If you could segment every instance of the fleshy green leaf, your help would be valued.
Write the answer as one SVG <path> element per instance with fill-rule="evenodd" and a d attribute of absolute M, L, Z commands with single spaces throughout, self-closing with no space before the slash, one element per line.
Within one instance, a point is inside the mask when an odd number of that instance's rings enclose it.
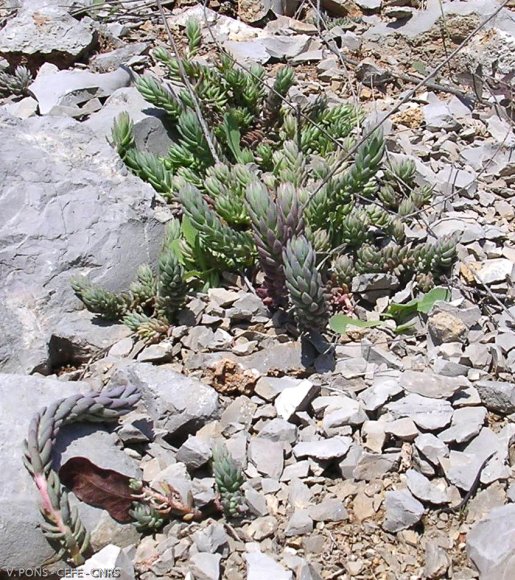
<path fill-rule="evenodd" d="M 341 334 L 346 333 L 349 327 L 366 328 L 372 328 L 380 325 L 383 323 L 380 321 L 365 321 L 347 316 L 342 314 L 338 314 L 331 317 L 329 321 L 329 325 L 332 330 Z"/>
<path fill-rule="evenodd" d="M 422 296 L 418 301 L 417 306 L 417 311 L 423 313 L 427 314 L 432 308 L 437 301 L 449 301 L 451 297 L 451 291 L 448 289 L 440 287 L 437 287 L 432 289 L 427 293 Z"/>

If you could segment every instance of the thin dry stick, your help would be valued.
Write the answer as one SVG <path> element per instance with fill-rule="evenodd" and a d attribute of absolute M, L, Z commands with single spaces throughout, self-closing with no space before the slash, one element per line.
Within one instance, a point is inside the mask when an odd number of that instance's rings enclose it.
<path fill-rule="evenodd" d="M 493 19 L 507 5 L 510 0 L 505 0 L 495 11 L 475 28 L 453 52 L 445 59 L 431 72 L 427 75 L 396 104 L 387 114 L 370 129 L 365 134 L 334 166 L 317 188 L 313 191 L 303 205 L 304 210 L 314 197 L 318 194 L 321 189 L 337 172 L 341 164 L 357 151 L 362 144 L 376 131 L 381 128 L 384 122 L 398 111 L 400 107 L 409 101 L 416 93 L 421 88 L 432 78 L 437 74 L 467 45 L 469 41 Z"/>
<path fill-rule="evenodd" d="M 161 0 L 155 0 L 157 6 L 166 31 L 171 45 L 177 57 L 177 61 L 179 74 L 190 96 L 193 103 L 196 115 L 207 143 L 211 154 L 216 163 L 220 163 L 220 158 L 218 154 L 210 132 L 202 113 L 198 99 L 186 73 L 184 66 L 179 56 L 179 51 L 164 12 L 162 2 Z"/>

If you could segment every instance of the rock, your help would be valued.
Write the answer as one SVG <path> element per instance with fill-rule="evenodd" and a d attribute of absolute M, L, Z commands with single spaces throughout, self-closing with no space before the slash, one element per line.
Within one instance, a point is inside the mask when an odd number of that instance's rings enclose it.
<path fill-rule="evenodd" d="M 130 362 L 118 364 L 111 377 L 109 384 L 114 386 L 128 384 L 137 385 L 141 391 L 146 409 L 157 427 L 166 430 L 169 435 L 179 439 L 195 432 L 206 423 L 216 417 L 218 410 L 218 395 L 212 388 L 191 377 L 184 376 L 169 369 L 164 366 L 156 367 L 146 363 L 138 363 Z"/>
<path fill-rule="evenodd" d="M 261 39 L 251 39 L 253 40 L 237 41 L 228 40 L 223 43 L 223 47 L 237 63 L 244 65 L 250 62 L 261 64 L 265 64 L 270 60 L 271 56 L 264 45 Z"/>
<path fill-rule="evenodd" d="M 38 108 L 38 104 L 36 100 L 31 97 L 25 97 L 19 101 L 5 104 L 1 108 L 5 109 L 6 112 L 13 116 L 17 117 L 21 119 L 25 119 L 36 115 Z"/>
<path fill-rule="evenodd" d="M 196 436 L 190 436 L 187 440 L 179 449 L 176 456 L 177 461 L 184 463 L 189 470 L 195 470 L 206 464 L 211 459 L 211 449 L 209 443 Z"/>
<path fill-rule="evenodd" d="M 259 517 L 253 520 L 250 524 L 247 530 L 248 535 L 253 539 L 257 541 L 261 541 L 269 537 L 273 536 L 276 532 L 278 527 L 278 523 L 276 518 L 272 516 L 266 516 L 262 517 Z"/>
<path fill-rule="evenodd" d="M 451 426 L 438 434 L 439 438 L 446 443 L 465 443 L 477 435 L 480 431 L 486 418 L 487 410 L 483 407 L 464 407 L 454 411 Z"/>
<path fill-rule="evenodd" d="M 354 399 L 341 395 L 343 396 L 329 397 L 327 399 L 332 399 L 325 410 L 322 425 L 326 433 L 330 433 L 335 428 L 347 425 L 359 425 L 367 420 L 367 416 L 361 406 L 360 402 Z"/>
<path fill-rule="evenodd" d="M 399 284 L 398 278 L 390 274 L 376 273 L 369 274 L 361 274 L 353 278 L 352 285 L 352 292 L 361 294 L 369 303 L 374 303 L 381 297 L 390 295 L 392 291 L 398 288 Z"/>
<path fill-rule="evenodd" d="M 310 469 L 310 462 L 307 460 L 303 461 L 297 461 L 294 463 L 286 466 L 281 477 L 281 481 L 289 481 L 293 479 L 299 478 L 303 478 L 308 476 Z"/>
<path fill-rule="evenodd" d="M 201 552 L 215 553 L 222 547 L 228 545 L 229 538 L 222 524 L 216 523 L 211 523 L 206 527 L 195 532 L 191 536 L 198 551 Z"/>
<path fill-rule="evenodd" d="M 400 374 L 395 372 L 390 372 L 387 374 L 379 374 L 375 375 L 373 383 L 371 387 L 359 393 L 358 398 L 362 401 L 364 409 L 367 411 L 375 411 L 381 407 L 391 398 L 402 392 L 402 388 L 399 383 Z"/>
<path fill-rule="evenodd" d="M 114 291 L 127 290 L 139 265 L 155 259 L 161 243 L 163 226 L 154 219 L 150 210 L 154 194 L 152 188 L 134 176 L 122 173 L 118 156 L 107 143 L 97 140 L 90 130 L 72 119 L 41 117 L 19 120 L 0 112 L 0 173 L 3 187 L 0 193 L 0 205 L 3 209 L 4 223 L 0 230 L 0 258 L 3 287 L 0 291 L 0 314 L 4 323 L 0 346 L 0 368 L 11 371 L 48 373 L 51 369 L 48 358 L 48 342 L 54 331 L 92 317 L 75 311 L 80 305 L 68 282 L 72 276 L 87 273 L 90 280 Z M 88 323 L 89 333 L 95 332 L 99 336 L 111 332 L 105 327 Z"/>
<path fill-rule="evenodd" d="M 199 552 L 191 556 L 189 562 L 190 569 L 196 580 L 218 580 L 220 577 L 220 563 L 222 556 L 219 554 L 213 554 L 205 552 Z"/>
<path fill-rule="evenodd" d="M 431 579 L 435 579 L 444 577 L 451 563 L 451 561 L 445 549 L 436 542 L 430 540 L 426 542 L 425 551 L 425 564 L 423 573 L 425 578 Z"/>
<path fill-rule="evenodd" d="M 233 303 L 231 308 L 227 309 L 226 314 L 231 320 L 235 321 L 250 320 L 254 317 L 258 317 L 260 316 L 268 318 L 268 311 L 260 298 L 252 293 L 245 293 Z"/>
<path fill-rule="evenodd" d="M 103 140 L 111 138 L 111 133 L 114 121 L 125 110 L 129 115 L 134 125 L 134 132 L 135 144 L 138 149 L 148 151 L 160 155 L 166 154 L 173 141 L 169 135 L 163 123 L 167 116 L 162 109 L 155 108 L 142 97 L 136 87 L 128 87 L 115 90 L 107 100 L 101 110 L 91 115 L 83 124 L 91 129 L 97 136 Z"/>
<path fill-rule="evenodd" d="M 309 35 L 300 34 L 292 36 L 282 36 L 276 35 L 262 38 L 261 41 L 267 52 L 272 58 L 281 59 L 289 59 L 303 53 L 310 40 Z"/>
<path fill-rule="evenodd" d="M 298 458 L 310 457 L 319 460 L 324 460 L 339 459 L 345 456 L 350 447 L 352 440 L 350 437 L 342 437 L 338 436 L 319 441 L 303 442 L 298 443 L 293 449 L 294 456 Z"/>
<path fill-rule="evenodd" d="M 419 500 L 436 505 L 444 504 L 449 502 L 447 491 L 445 487 L 442 489 L 431 483 L 424 475 L 413 469 L 409 469 L 406 473 L 406 481 L 409 491 Z"/>
<path fill-rule="evenodd" d="M 450 110 L 448 105 L 444 102 L 436 101 L 422 107 L 426 128 L 431 131 L 437 131 L 442 130 L 452 131 L 458 128 L 459 124 Z"/>
<path fill-rule="evenodd" d="M 510 468 L 506 464 L 509 458 L 509 448 L 515 439 L 515 426 L 511 423 L 510 422 L 497 433 L 486 427 L 483 427 L 478 436 L 471 440 L 464 449 L 466 455 L 482 462 L 486 460 L 492 453 L 493 455 L 482 470 L 480 480 L 483 485 L 487 485 L 499 479 L 503 480 L 510 477 Z"/>
<path fill-rule="evenodd" d="M 250 487 L 245 490 L 245 499 L 251 513 L 252 513 L 258 516 L 266 516 L 269 512 L 265 495 L 261 493 Z"/>
<path fill-rule="evenodd" d="M 449 402 L 439 399 L 424 397 L 417 394 L 410 394 L 403 398 L 394 402 L 389 403 L 384 407 L 396 418 L 408 417 L 412 419 L 418 427 L 424 430 L 438 430 L 446 427 L 451 421 L 453 413 L 453 408 Z"/>
<path fill-rule="evenodd" d="M 420 434 L 414 423 L 411 419 L 407 418 L 402 418 L 384 423 L 384 432 L 387 434 L 393 435 L 394 437 L 403 441 L 412 441 Z"/>
<path fill-rule="evenodd" d="M 173 463 L 162 470 L 151 480 L 150 484 L 153 489 L 160 490 L 163 494 L 169 486 L 176 490 L 180 497 L 182 502 L 187 505 L 191 502 L 192 496 L 192 482 L 185 466 L 181 463 Z"/>
<path fill-rule="evenodd" d="M 36 66 L 44 62 L 52 62 L 62 67 L 66 67 L 87 53 L 96 43 L 96 34 L 82 22 L 72 17 L 66 10 L 55 5 L 36 3 L 29 3 L 24 5 L 14 18 L 10 19 L 2 30 L 0 37 L 0 55 L 4 57 L 12 64 L 19 64 L 21 59 L 26 59 L 31 66 Z"/>
<path fill-rule="evenodd" d="M 120 547 L 111 544 L 107 546 L 87 560 L 82 566 L 76 568 L 74 573 L 77 577 L 84 578 L 97 578 L 100 570 L 116 571 L 116 578 L 123 580 L 135 580 L 136 577 L 133 565 L 129 557 Z"/>
<path fill-rule="evenodd" d="M 245 558 L 247 565 L 247 580 L 262 580 L 265 578 L 272 578 L 275 580 L 293 580 L 293 576 L 292 572 L 286 570 L 280 565 L 270 556 L 260 552 L 250 552 L 245 554 Z"/>
<path fill-rule="evenodd" d="M 477 278 L 483 283 L 489 285 L 497 283 L 504 283 L 508 277 L 511 281 L 515 280 L 515 263 L 509 259 L 503 258 L 499 258 L 495 259 L 487 260 L 476 273 Z"/>
<path fill-rule="evenodd" d="M 98 54 L 91 58 L 89 64 L 91 69 L 102 73 L 112 71 L 132 61 L 134 57 L 138 56 L 145 52 L 149 47 L 148 43 L 144 42 L 131 42 L 108 52 Z"/>
<path fill-rule="evenodd" d="M 498 381 L 478 381 L 475 385 L 482 402 L 488 410 L 505 415 L 507 415 L 515 412 L 515 383 L 511 383 Z"/>
<path fill-rule="evenodd" d="M 356 78 L 366 86 L 377 88 L 385 85 L 392 80 L 392 76 L 389 71 L 376 65 L 374 62 L 369 59 L 363 59 L 356 68 L 355 75 L 356 73 Z M 388 284 L 388 280 L 392 278 L 385 278 L 383 274 L 379 274 L 379 279 L 384 281 Z M 387 295 L 385 289 L 380 291 L 379 296 Z M 364 276 L 375 276 L 374 274 Z M 353 286 L 352 292 L 355 291 Z M 395 279 L 397 277 L 391 277 Z"/>
<path fill-rule="evenodd" d="M 466 334 L 467 328 L 463 322 L 448 312 L 437 312 L 429 317 L 428 324 L 428 330 L 434 345 L 452 342 L 458 342 L 464 339 Z"/>
<path fill-rule="evenodd" d="M 240 424 L 249 429 L 258 405 L 246 396 L 243 395 L 233 400 L 225 409 L 221 417 L 221 425 L 228 426 L 232 424 Z"/>
<path fill-rule="evenodd" d="M 467 536 L 467 544 L 466 549 L 468 555 L 480 572 L 480 578 L 485 580 L 497 578 L 509 580 L 515 567 L 515 503 L 500 507 L 494 508 L 487 517 L 471 529 Z"/>
<path fill-rule="evenodd" d="M 255 369 L 260 373 L 264 375 L 268 374 L 272 371 L 279 371 L 283 374 L 299 371 L 305 371 L 306 368 L 304 355 L 300 341 L 290 342 L 280 343 L 247 356 L 239 357 L 236 360 L 247 369 Z"/>
<path fill-rule="evenodd" d="M 0 456 L 3 460 L 0 475 L 0 570 L 24 568 L 29 569 L 40 568 L 45 560 L 56 554 L 39 529 L 42 521 L 39 510 L 39 495 L 31 478 L 23 466 L 21 450 L 33 415 L 42 408 L 51 404 L 65 396 L 89 392 L 90 386 L 83 382 L 63 382 L 59 380 L 34 376 L 0 374 L 0 397 L 2 409 L 0 416 Z"/>
<path fill-rule="evenodd" d="M 284 465 L 284 445 L 280 442 L 274 442 L 259 438 L 255 438 L 250 441 L 248 452 L 249 459 L 253 462 L 259 472 L 264 475 L 275 479 L 279 479 L 282 473 Z"/>
<path fill-rule="evenodd" d="M 424 397 L 439 399 L 446 399 L 451 397 L 464 387 L 470 384 L 468 380 L 462 377 L 445 377 L 428 372 L 410 371 L 405 371 L 400 378 L 400 384 L 404 389 L 410 393 L 415 393 Z"/>
<path fill-rule="evenodd" d="M 292 444 L 297 440 L 297 427 L 284 419 L 276 418 L 266 423 L 264 427 L 259 432 L 258 437 L 276 442 L 281 441 L 286 441 Z"/>
<path fill-rule="evenodd" d="M 298 382 L 295 386 L 289 386 L 282 391 L 275 400 L 275 405 L 278 415 L 287 421 L 293 418 L 296 412 L 306 410 L 308 406 L 320 391 L 320 387 L 313 384 L 306 379 Z"/>
<path fill-rule="evenodd" d="M 307 534 L 311 533 L 313 530 L 313 520 L 310 516 L 307 510 L 303 509 L 297 509 L 292 515 L 288 521 L 286 527 L 285 532 L 285 536 L 288 537 Z"/>
<path fill-rule="evenodd" d="M 434 465 L 439 465 L 440 459 L 446 457 L 449 452 L 447 445 L 433 434 L 427 433 L 423 433 L 416 438 L 414 442 L 415 447 Z"/>
<path fill-rule="evenodd" d="M 386 439 L 385 428 L 385 424 L 378 421 L 367 421 L 362 425 L 361 432 L 361 436 L 364 445 L 367 449 L 376 453 L 381 453 Z"/>
<path fill-rule="evenodd" d="M 327 499 L 316 505 L 313 505 L 308 508 L 308 514 L 315 522 L 325 522 L 329 521 L 333 522 L 342 521 L 348 518 L 348 514 L 347 511 L 340 500 L 336 499 Z"/>
<path fill-rule="evenodd" d="M 354 3 L 364 10 L 368 10 L 373 11 L 377 10 L 381 8 L 382 2 L 384 0 L 354 0 Z"/>
<path fill-rule="evenodd" d="M 409 528 L 418 522 L 422 517 L 424 513 L 424 505 L 417 501 L 408 490 L 400 490 L 396 491 L 390 491 L 386 492 L 384 501 L 385 511 L 385 519 L 382 527 L 387 531 L 393 533 Z"/>
<path fill-rule="evenodd" d="M 75 70 L 71 71 L 67 70 L 61 71 L 51 65 L 45 65 L 40 70 L 34 82 L 29 86 L 29 90 L 38 102 L 40 115 L 56 115 L 83 116 L 87 113 L 84 108 L 86 103 L 91 100 L 110 96 L 117 89 L 128 86 L 131 80 L 131 72 L 123 68 L 109 73 L 92 73 L 88 71 Z"/>
<path fill-rule="evenodd" d="M 398 466 L 400 459 L 400 453 L 391 453 L 377 454 L 364 452 L 360 456 L 352 473 L 352 476 L 357 480 L 361 480 L 370 481 L 375 479 L 379 479 L 387 473 L 394 470 Z"/>

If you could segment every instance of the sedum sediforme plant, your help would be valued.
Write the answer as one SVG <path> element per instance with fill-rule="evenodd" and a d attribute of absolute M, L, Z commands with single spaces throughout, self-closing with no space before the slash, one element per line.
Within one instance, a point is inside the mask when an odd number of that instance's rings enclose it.
<path fill-rule="evenodd" d="M 189 288 L 175 248 L 180 232 L 180 223 L 173 219 L 168 225 L 164 246 L 158 261 L 158 272 L 157 277 L 148 265 L 143 265 L 138 269 L 135 280 L 130 286 L 127 292 L 116 294 L 91 283 L 84 277 L 73 278 L 71 282 L 73 290 L 88 310 L 107 320 L 121 321 L 146 342 L 153 342 L 166 334 L 177 312 L 183 305 Z"/>
<path fill-rule="evenodd" d="M 247 510 L 243 492 L 241 488 L 245 480 L 242 470 L 231 456 L 225 444 L 219 441 L 213 448 L 212 453 L 212 468 L 216 486 L 225 515 L 231 517 L 241 517 Z"/>
<path fill-rule="evenodd" d="M 225 55 L 209 65 L 198 56 L 202 49 L 199 25 L 191 20 L 186 29 L 188 48 L 184 56 L 172 55 L 163 49 L 154 50 L 154 57 L 167 71 L 162 80 L 147 75 L 138 79 L 137 87 L 147 101 L 164 110 L 178 140 L 160 156 L 136 149 L 130 117 L 122 113 L 113 127 L 113 142 L 129 169 L 148 182 L 170 202 L 178 204 L 183 212 L 172 249 L 186 279 L 204 288 L 219 284 L 221 271 L 262 271 L 264 284 L 257 292 L 271 308 L 292 308 L 301 330 L 323 329 L 327 320 L 327 286 L 349 293 L 355 275 L 370 273 L 392 273 L 403 283 L 415 277 L 425 290 L 454 260 L 455 240 L 445 238 L 433 243 L 420 243 L 405 236 L 410 225 L 417 223 L 418 214 L 432 199 L 432 189 L 415 184 L 415 164 L 409 160 L 390 164 L 385 156 L 385 144 L 381 131 L 373 132 L 343 164 L 342 153 L 352 150 L 365 129 L 358 127 L 363 113 L 348 103 L 330 106 L 323 95 L 297 110 L 284 104 L 284 98 L 295 82 L 293 71 L 287 67 L 280 69 L 272 83 L 266 83 L 264 70 L 257 66 L 246 72 L 238 67 Z M 91 292 L 85 298 L 114 317 L 119 317 L 120 303 L 111 295 Z M 128 322 L 152 333 L 153 325 L 159 325 L 163 316 L 136 308 Z M 208 139 L 192 99 L 191 86 L 209 130 Z"/>
<path fill-rule="evenodd" d="M 77 508 L 70 505 L 67 490 L 62 486 L 57 473 L 52 467 L 52 452 L 54 443 L 59 431 L 62 426 L 80 421 L 99 422 L 112 421 L 129 412 L 139 399 L 140 394 L 135 387 L 125 386 L 103 391 L 103 393 L 84 395 L 78 394 L 58 401 L 37 413 L 30 424 L 29 433 L 24 445 L 24 465 L 32 477 L 40 495 L 40 509 L 44 522 L 41 527 L 43 533 L 56 552 L 57 559 L 64 558 L 75 566 L 83 563 L 89 547 L 89 535 L 79 517 Z"/>
<path fill-rule="evenodd" d="M 0 71 L 0 95 L 12 95 L 21 96 L 27 94 L 28 87 L 33 80 L 32 74 L 28 68 L 22 65 L 16 67 L 13 73 L 11 74 L 6 71 Z"/>

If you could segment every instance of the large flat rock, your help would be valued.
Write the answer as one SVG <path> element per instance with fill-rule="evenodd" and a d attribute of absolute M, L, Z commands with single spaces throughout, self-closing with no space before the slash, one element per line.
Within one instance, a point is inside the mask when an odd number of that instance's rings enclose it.
<path fill-rule="evenodd" d="M 47 345 L 54 330 L 61 328 L 68 316 L 76 320 L 81 304 L 74 295 L 69 282 L 74 275 L 82 274 L 114 291 L 126 290 L 140 264 L 154 261 L 161 244 L 162 226 L 153 216 L 151 206 L 155 195 L 152 188 L 127 172 L 115 151 L 85 126 L 69 118 L 53 117 L 37 117 L 21 120 L 0 112 L 0 212 L 2 216 L 0 227 L 0 318 L 3 322 L 0 338 L 0 369 L 9 372 L 48 372 Z"/>

